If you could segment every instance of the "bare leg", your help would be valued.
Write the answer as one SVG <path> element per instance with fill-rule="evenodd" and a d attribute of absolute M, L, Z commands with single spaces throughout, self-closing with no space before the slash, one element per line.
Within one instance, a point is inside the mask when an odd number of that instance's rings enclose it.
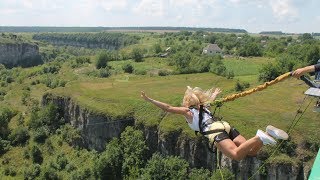
<path fill-rule="evenodd" d="M 248 156 L 256 156 L 259 151 L 263 146 L 263 144 L 260 140 L 260 143 L 258 143 L 254 146 L 253 146 L 248 154 Z M 233 141 L 238 147 L 245 142 L 246 142 L 246 140 L 242 135 L 238 135 Z"/>
<path fill-rule="evenodd" d="M 258 136 L 256 136 L 246 141 L 239 145 L 239 147 L 230 139 L 226 139 L 216 144 L 217 147 L 222 153 L 231 158 L 238 161 L 246 157 L 251 151 L 255 146 L 261 145 L 262 142 Z"/>

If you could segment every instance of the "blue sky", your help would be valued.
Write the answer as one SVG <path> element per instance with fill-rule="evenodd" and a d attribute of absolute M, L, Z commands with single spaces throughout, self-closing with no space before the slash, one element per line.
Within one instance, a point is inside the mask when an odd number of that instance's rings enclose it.
<path fill-rule="evenodd" d="M 279 31 L 296 33 L 313 32 L 320 32 L 320 1 L 316 0 L 0 0 L 0 26 L 103 26 L 107 27 L 112 26 L 176 26 L 199 27 L 226 28 L 237 28 L 244 29 L 250 32 L 255 33 L 263 31 Z"/>

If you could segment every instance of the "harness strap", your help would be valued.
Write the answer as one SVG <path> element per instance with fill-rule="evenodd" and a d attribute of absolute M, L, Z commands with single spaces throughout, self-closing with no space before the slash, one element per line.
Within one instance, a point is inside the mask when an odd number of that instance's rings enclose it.
<path fill-rule="evenodd" d="M 203 105 L 200 105 L 199 114 L 199 127 L 200 133 L 203 133 L 202 123 L 203 119 L 203 112 L 204 110 Z"/>
<path fill-rule="evenodd" d="M 220 132 L 224 132 L 226 130 L 224 129 L 213 129 L 215 130 L 211 130 L 200 133 L 203 135 L 207 135 Z"/>

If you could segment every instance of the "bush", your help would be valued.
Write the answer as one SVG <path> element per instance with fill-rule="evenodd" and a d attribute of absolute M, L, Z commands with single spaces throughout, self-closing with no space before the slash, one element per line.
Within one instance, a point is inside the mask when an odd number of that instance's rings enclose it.
<path fill-rule="evenodd" d="M 41 179 L 52 180 L 58 180 L 60 179 L 56 171 L 52 166 L 48 165 L 44 167 L 42 171 Z"/>
<path fill-rule="evenodd" d="M 0 130 L 0 138 L 5 139 L 7 139 L 7 135 L 9 134 L 10 130 L 8 128 L 8 123 L 10 122 L 11 118 L 15 116 L 17 113 L 13 110 L 7 107 L 2 107 L 0 110 L 0 125 L 1 123 Z"/>
<path fill-rule="evenodd" d="M 29 138 L 30 136 L 27 128 L 25 127 L 21 127 L 21 126 L 13 130 L 9 136 L 9 140 L 11 141 L 12 145 L 25 144 Z"/>
<path fill-rule="evenodd" d="M 5 140 L 1 139 L 1 136 L 0 139 L 0 155 L 5 153 L 6 152 L 10 149 L 10 141 Z"/>
<path fill-rule="evenodd" d="M 71 180 L 83 180 L 92 179 L 90 178 L 91 176 L 91 170 L 87 168 L 83 169 L 81 169 L 73 172 L 71 176 Z"/>
<path fill-rule="evenodd" d="M 108 64 L 108 61 L 112 60 L 111 59 L 111 54 L 108 52 L 104 52 L 100 53 L 97 57 L 96 62 L 96 69 L 106 68 Z"/>
<path fill-rule="evenodd" d="M 134 48 L 132 51 L 131 55 L 133 60 L 136 62 L 142 62 L 143 60 L 143 53 L 141 49 L 139 48 Z"/>
<path fill-rule="evenodd" d="M 271 64 L 273 63 L 269 63 L 265 65 L 264 65 L 260 71 L 259 74 L 259 80 L 264 82 L 273 80 L 274 79 L 280 75 L 281 73 L 279 68 L 278 67 L 278 66 Z"/>
<path fill-rule="evenodd" d="M 47 126 L 48 127 L 50 132 L 53 132 L 61 126 L 59 125 L 61 125 L 65 123 L 63 119 L 60 119 L 58 107 L 51 103 L 39 111 L 32 112 L 31 115 L 29 123 L 29 127 L 33 129 L 37 129 L 43 126 Z"/>
<path fill-rule="evenodd" d="M 41 164 L 43 161 L 42 153 L 38 146 L 33 146 L 31 150 L 31 156 L 34 163 L 36 163 Z"/>
<path fill-rule="evenodd" d="M 198 169 L 194 169 L 196 168 L 192 169 L 189 175 L 189 179 L 192 180 L 205 180 L 210 179 L 211 174 L 209 170 L 207 169 L 202 169 L 204 168 Z"/>
<path fill-rule="evenodd" d="M 43 126 L 39 128 L 34 131 L 34 136 L 33 138 L 35 142 L 40 143 L 44 143 L 50 132 L 49 133 L 48 127 L 44 126 Z"/>
<path fill-rule="evenodd" d="M 166 179 L 187 179 L 187 172 L 189 165 L 186 161 L 180 158 L 171 156 L 167 157 L 163 157 L 159 154 L 157 153 L 152 156 L 152 157 L 147 163 L 145 167 L 142 171 L 142 179 L 155 179 L 159 180 Z"/>
<path fill-rule="evenodd" d="M 227 79 L 233 79 L 234 77 L 235 76 L 233 71 L 228 71 L 227 76 L 226 74 Z"/>
<path fill-rule="evenodd" d="M 134 67 L 129 63 L 128 63 L 124 65 L 123 64 L 122 68 L 124 71 L 124 72 L 132 74 L 130 73 L 133 73 L 134 69 Z"/>
<path fill-rule="evenodd" d="M 6 167 L 3 172 L 4 175 L 7 176 L 16 176 L 16 174 L 17 174 L 15 170 L 17 168 L 11 167 Z"/>
<path fill-rule="evenodd" d="M 60 171 L 64 169 L 65 169 L 66 165 L 68 164 L 68 160 L 66 156 L 64 155 L 66 154 L 61 153 L 63 154 L 59 154 L 56 158 L 56 162 L 54 164 L 54 168 Z"/>
<path fill-rule="evenodd" d="M 159 70 L 158 75 L 161 76 L 166 76 L 171 74 L 170 71 L 166 70 Z"/>
<path fill-rule="evenodd" d="M 41 166 L 38 164 L 33 164 L 30 166 L 25 168 L 23 175 L 24 173 L 24 179 L 27 180 L 32 180 L 39 176 L 41 172 Z"/>
<path fill-rule="evenodd" d="M 217 169 L 217 170 L 213 172 L 211 179 L 218 179 L 231 180 L 235 179 L 235 178 L 231 171 L 225 168 L 224 168 L 222 169 L 221 170 L 221 171 Z M 222 177 L 221 175 L 222 173 Z"/>
<path fill-rule="evenodd" d="M 122 145 L 118 138 L 114 138 L 107 144 L 106 149 L 103 153 L 101 153 L 100 157 L 96 160 L 94 168 L 95 177 L 99 179 L 122 179 L 121 175 L 121 171 L 123 160 L 123 154 Z"/>
<path fill-rule="evenodd" d="M 60 131 L 61 136 L 63 140 L 64 141 L 68 143 L 70 145 L 77 142 L 81 142 L 82 140 L 81 134 L 80 130 L 73 127 L 69 124 L 64 125 L 62 128 L 59 129 Z"/>
<path fill-rule="evenodd" d="M 134 72 L 135 75 L 146 75 L 147 73 L 148 72 L 144 69 L 135 69 Z"/>
<path fill-rule="evenodd" d="M 111 74 L 110 70 L 107 68 L 102 68 L 100 69 L 99 70 L 99 77 L 101 78 L 105 78 L 110 76 Z"/>
<path fill-rule="evenodd" d="M 247 82 L 243 82 L 237 81 L 235 85 L 235 91 L 240 92 L 249 87 L 250 87 L 250 84 Z"/>

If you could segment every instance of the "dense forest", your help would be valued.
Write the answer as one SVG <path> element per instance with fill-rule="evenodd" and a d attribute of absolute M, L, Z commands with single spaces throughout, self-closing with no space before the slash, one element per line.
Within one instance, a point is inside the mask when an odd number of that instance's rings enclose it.
<path fill-rule="evenodd" d="M 65 28 L 39 27 L 0 27 L 0 31 L 24 32 L 63 31 L 63 33 L 4 33 L 0 36 L 3 40 L 2 45 L 28 42 L 38 45 L 42 63 L 29 68 L 0 66 L 0 164 L 0 179 L 13 178 L 24 179 L 222 179 L 240 178 L 231 168 L 225 167 L 221 171 L 215 167 L 210 169 L 202 164 L 191 165 L 188 155 L 172 154 L 162 152 L 150 145 L 146 138 L 148 128 L 153 127 L 160 132 L 159 138 L 169 137 L 168 142 L 178 141 L 187 138 L 203 144 L 207 143 L 203 139 L 194 136 L 194 132 L 188 131 L 184 120 L 178 121 L 176 116 L 166 114 L 148 104 L 143 104 L 138 96 L 142 86 L 151 92 L 175 105 L 180 105 L 182 88 L 191 83 L 208 87 L 208 82 L 224 87 L 226 94 L 240 92 L 248 88 L 273 79 L 278 76 L 299 67 L 316 63 L 320 57 L 320 42 L 312 34 L 306 33 L 299 36 L 272 36 L 249 34 L 241 30 L 229 30 L 235 33 L 212 33 L 213 29 L 171 28 L 171 30 L 183 30 L 178 32 L 152 33 L 115 33 L 97 32 L 105 29 L 78 28 L 72 29 Z M 296 103 L 300 101 L 296 92 L 288 92 L 286 84 L 281 84 L 277 93 L 272 92 L 227 105 L 226 118 L 234 119 L 244 135 L 252 135 L 251 129 L 264 126 L 266 119 L 285 127 L 294 112 Z M 48 93 L 71 99 L 87 112 L 96 115 L 106 114 L 108 120 L 121 121 L 125 115 L 135 120 L 135 126 L 128 126 L 117 136 L 107 140 L 102 151 L 98 151 L 85 145 L 85 133 L 90 127 L 77 121 L 73 123 L 63 115 L 61 106 L 53 103 L 43 104 L 43 97 Z M 312 131 L 318 127 L 318 116 L 307 112 L 308 123 L 302 123 L 296 131 L 303 132 L 303 135 L 294 134 L 294 138 L 284 144 L 276 155 L 279 159 L 267 163 L 284 164 L 294 167 L 311 162 L 320 143 L 315 137 L 320 133 Z M 203 54 L 203 48 L 212 43 L 222 48 L 223 54 L 209 55 Z M 265 148 L 258 159 L 264 162 L 274 149 Z M 259 175 L 262 179 L 269 177 L 268 168 L 264 168 Z M 55 41 L 73 42 L 69 44 L 55 46 Z M 79 46 L 74 43 L 87 44 L 94 44 L 100 47 Z M 301 91 L 304 87 L 298 87 L 296 81 L 288 83 Z M 107 44 L 117 47 L 111 50 L 100 44 Z M 266 113 L 265 107 L 271 112 L 273 117 Z M 255 108 L 255 114 L 250 110 L 249 105 Z M 91 31 L 91 33 L 73 33 L 81 31 Z M 94 128 L 101 127 L 105 124 L 97 124 Z M 253 128 L 241 125 L 245 122 Z M 284 91 L 287 98 L 280 97 Z M 255 115 L 262 119 L 254 121 Z M 307 147 L 301 150 L 300 143 Z M 170 149 L 181 148 L 176 145 Z M 277 104 L 282 107 L 273 109 Z M 201 156 L 207 151 L 203 150 Z M 78 112 L 80 108 L 74 108 Z M 94 138 L 99 139 L 102 135 Z"/>

